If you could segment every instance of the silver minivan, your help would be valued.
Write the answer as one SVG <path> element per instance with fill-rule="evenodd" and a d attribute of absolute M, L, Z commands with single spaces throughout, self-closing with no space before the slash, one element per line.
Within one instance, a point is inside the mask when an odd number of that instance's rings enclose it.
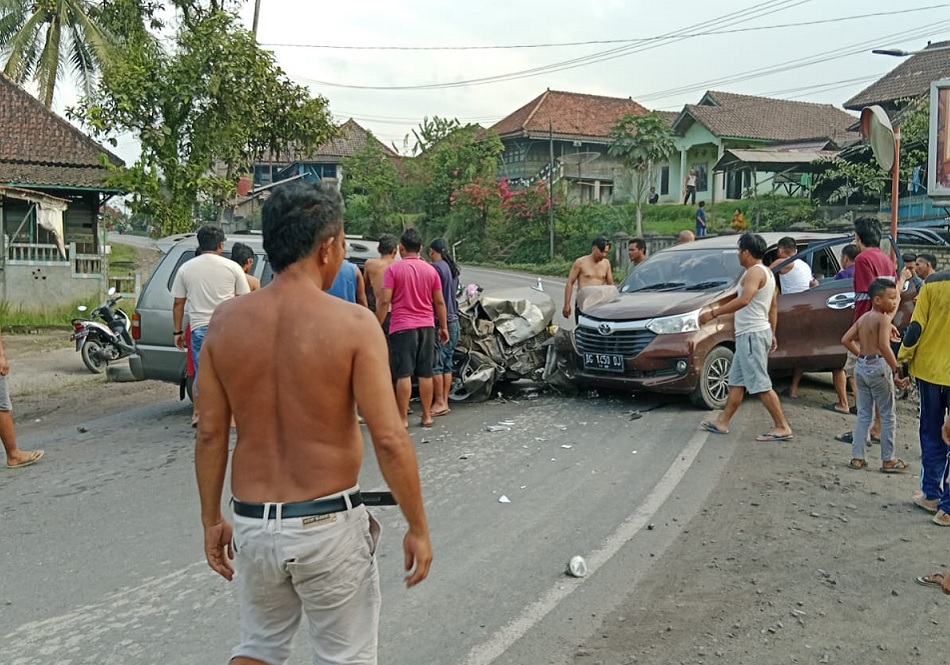
<path fill-rule="evenodd" d="M 195 234 L 184 234 L 156 243 L 167 252 L 146 283 L 137 302 L 132 321 L 132 335 L 136 345 L 136 353 L 129 358 L 130 369 L 135 378 L 170 382 L 180 385 L 180 398 L 191 395 L 191 385 L 186 371 L 187 353 L 174 345 L 172 311 L 174 299 L 171 290 L 174 279 L 181 266 L 196 255 L 197 241 Z M 262 287 L 270 283 L 274 274 L 264 251 L 262 236 L 252 233 L 247 235 L 235 234 L 225 240 L 223 256 L 229 258 L 234 243 L 244 243 L 253 249 L 255 258 L 251 274 L 260 279 Z M 362 269 L 367 259 L 378 257 L 377 242 L 359 237 L 347 236 L 347 259 Z"/>

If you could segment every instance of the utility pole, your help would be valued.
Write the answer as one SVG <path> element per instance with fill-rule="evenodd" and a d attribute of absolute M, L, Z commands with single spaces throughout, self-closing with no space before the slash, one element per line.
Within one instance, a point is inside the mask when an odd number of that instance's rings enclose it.
<path fill-rule="evenodd" d="M 549 119 L 549 172 L 548 176 L 549 194 L 549 256 L 551 261 L 554 261 L 554 199 L 553 195 L 554 173 L 554 155 L 553 132 L 553 124 Z"/>
<path fill-rule="evenodd" d="M 257 38 L 259 19 L 261 0 L 255 0 L 253 19 L 252 26 L 252 33 L 256 41 Z"/>

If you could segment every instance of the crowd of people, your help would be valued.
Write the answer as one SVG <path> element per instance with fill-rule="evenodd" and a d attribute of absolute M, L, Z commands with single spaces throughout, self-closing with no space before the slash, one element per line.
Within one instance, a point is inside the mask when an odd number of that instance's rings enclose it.
<path fill-rule="evenodd" d="M 834 373 L 834 383 L 840 399 L 831 409 L 858 416 L 853 430 L 836 438 L 851 444 L 850 469 L 867 469 L 866 452 L 872 441 L 880 444 L 881 473 L 905 473 L 910 466 L 895 454 L 896 414 L 896 390 L 908 390 L 913 380 L 920 402 L 918 431 L 921 457 L 920 488 L 910 501 L 931 514 L 934 524 L 950 528 L 950 355 L 946 342 L 950 321 L 950 270 L 938 271 L 936 257 L 922 254 L 898 274 L 893 259 L 880 250 L 882 230 L 878 219 L 866 217 L 854 220 L 855 242 L 842 249 L 842 271 L 834 277 L 854 279 L 855 305 L 853 324 L 840 341 L 847 350 L 847 365 Z M 797 260 L 778 266 L 796 254 L 794 239 L 784 238 L 778 242 L 779 259 L 771 267 L 763 264 L 767 247 L 762 237 L 746 231 L 738 240 L 738 260 L 745 270 L 738 287 L 737 297 L 725 304 L 714 306 L 700 313 L 701 325 L 731 312 L 734 316 L 735 354 L 729 377 L 729 395 L 725 408 L 716 419 L 701 421 L 701 428 L 714 434 L 725 434 L 746 393 L 758 395 L 773 420 L 772 429 L 755 437 L 759 441 L 789 441 L 794 435 L 767 372 L 768 354 L 778 346 L 775 335 L 777 291 L 773 271 L 776 266 L 783 295 L 813 288 L 813 276 L 805 263 Z M 905 285 L 913 276 L 920 279 L 913 316 L 902 335 L 893 324 Z M 916 578 L 921 584 L 938 586 L 950 595 L 950 574 L 936 573 Z M 845 384 L 850 377 L 857 405 L 850 409 Z M 801 372 L 795 372 L 792 385 L 796 391 Z"/>

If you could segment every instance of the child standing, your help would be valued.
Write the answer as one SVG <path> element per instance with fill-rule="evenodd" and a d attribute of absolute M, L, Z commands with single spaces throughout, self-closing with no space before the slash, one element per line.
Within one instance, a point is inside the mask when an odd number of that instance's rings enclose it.
<path fill-rule="evenodd" d="M 841 339 L 844 346 L 856 356 L 855 377 L 857 388 L 857 420 L 853 434 L 851 468 L 862 469 L 866 467 L 865 446 L 873 414 L 873 407 L 877 405 L 881 418 L 881 471 L 887 473 L 900 473 L 907 469 L 907 464 L 894 456 L 894 442 L 896 426 L 894 375 L 898 370 L 898 364 L 890 345 L 893 315 L 899 304 L 899 296 L 896 284 L 891 278 L 875 278 L 867 291 L 873 308 L 860 317 Z"/>
<path fill-rule="evenodd" d="M 698 208 L 696 215 L 696 219 L 695 234 L 697 238 L 706 236 L 707 230 L 705 207 L 705 201 L 699 201 Z"/>

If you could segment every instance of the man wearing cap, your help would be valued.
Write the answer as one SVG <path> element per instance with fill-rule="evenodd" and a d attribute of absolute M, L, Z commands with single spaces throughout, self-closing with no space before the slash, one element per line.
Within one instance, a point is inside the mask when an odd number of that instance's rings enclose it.
<path fill-rule="evenodd" d="M 574 284 L 576 281 L 578 290 L 588 286 L 614 285 L 611 266 L 607 256 L 609 252 L 610 244 L 606 237 L 598 236 L 593 240 L 591 253 L 575 260 L 571 268 L 565 288 L 562 313 L 565 318 L 571 317 L 572 308 L 571 304 Z"/>

